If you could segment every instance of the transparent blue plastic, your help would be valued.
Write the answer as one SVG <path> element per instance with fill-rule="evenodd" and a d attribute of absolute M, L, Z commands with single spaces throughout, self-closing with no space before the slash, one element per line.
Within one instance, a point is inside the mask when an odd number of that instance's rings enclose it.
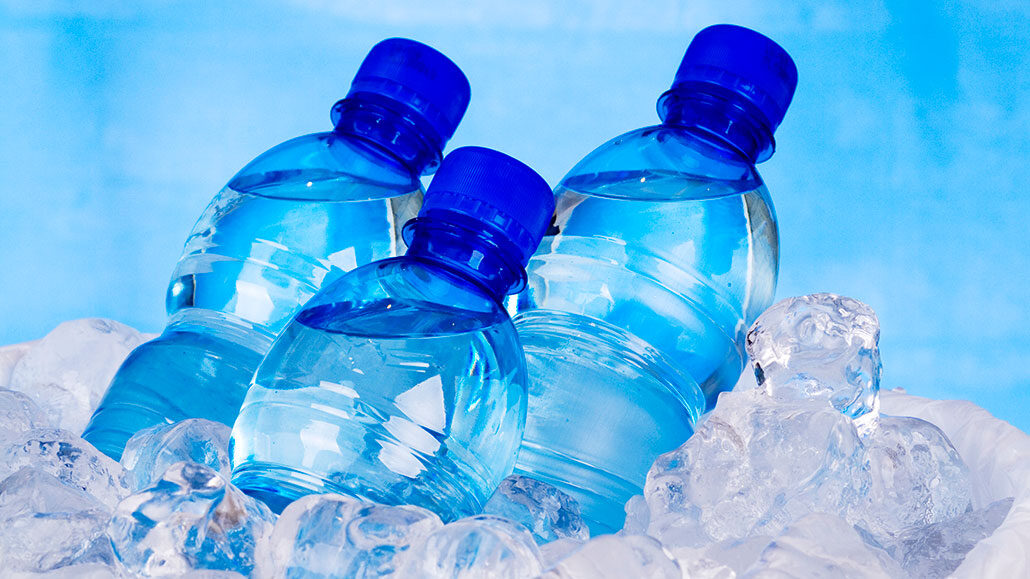
<path fill-rule="evenodd" d="M 771 199 L 753 163 L 772 141 L 762 144 L 766 122 L 733 98 L 715 98 L 709 91 L 662 98 L 667 123 L 633 131 L 603 144 L 573 168 L 556 189 L 556 221 L 528 265 L 528 288 L 510 304 L 525 352 L 531 384 L 527 425 L 516 471 L 557 486 L 577 499 L 593 532 L 612 532 L 622 526 L 625 501 L 641 492 L 648 469 L 659 454 L 676 448 L 693 433 L 695 421 L 721 390 L 731 389 L 744 367 L 744 331 L 773 300 L 778 264 L 778 233 Z"/>
<path fill-rule="evenodd" d="M 129 437 L 141 428 L 198 416 L 232 425 L 258 363 L 287 322 L 318 289 L 355 267 L 405 253 L 400 226 L 418 213 L 423 193 L 418 176 L 435 168 L 442 154 L 433 139 L 420 132 L 427 122 L 408 106 L 368 91 L 337 103 L 332 112 L 335 130 L 292 139 L 262 154 L 240 171 L 212 201 L 190 234 L 169 286 L 165 304 L 170 318 L 163 334 L 133 351 L 119 370 L 82 436 L 102 451 L 117 460 Z M 468 97 L 467 80 L 464 92 L 451 97 L 466 106 Z M 412 50 L 436 52 L 414 42 Z"/>
<path fill-rule="evenodd" d="M 514 223 L 524 217 L 520 211 L 505 212 L 493 206 L 498 196 L 520 198 L 527 207 L 544 207 L 522 222 L 538 242 L 553 208 L 550 189 L 534 172 L 517 161 L 485 149 L 463 148 L 450 154 L 427 193 L 422 213 L 404 227 L 411 246 L 406 256 L 362 266 L 321 291 L 297 315 L 260 365 L 232 432 L 233 484 L 278 510 L 305 494 L 338 492 L 389 504 L 415 504 L 431 509 L 447 521 L 477 513 L 496 486 L 512 470 L 523 431 L 526 408 L 525 363 L 515 330 L 501 299 L 524 281 L 523 262 L 514 255 L 515 245 L 492 223 Z M 441 206 L 440 198 L 470 201 L 466 211 Z"/>
<path fill-rule="evenodd" d="M 496 485 L 512 470 L 527 410 L 525 366 L 514 327 L 500 303 L 478 285 L 436 261 L 407 257 L 390 259 L 360 268 L 328 287 L 299 313 L 260 365 L 232 432 L 233 483 L 278 511 L 297 498 L 312 493 L 343 493 L 387 504 L 418 504 L 450 520 L 477 513 Z"/>

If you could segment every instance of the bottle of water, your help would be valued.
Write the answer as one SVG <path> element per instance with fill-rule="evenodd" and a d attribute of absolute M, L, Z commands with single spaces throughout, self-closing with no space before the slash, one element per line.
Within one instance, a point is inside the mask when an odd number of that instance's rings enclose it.
<path fill-rule="evenodd" d="M 462 71 L 442 54 L 416 41 L 394 38 L 375 45 L 363 61 L 346 97 L 334 105 L 331 114 L 335 130 L 294 138 L 262 154 L 242 169 L 212 201 L 188 238 L 166 295 L 169 322 L 163 334 L 133 351 L 119 370 L 83 436 L 108 456 L 118 459 L 130 435 L 147 426 L 198 416 L 232 425 L 258 363 L 289 319 L 320 287 L 355 267 L 405 252 L 399 227 L 418 211 L 423 196 L 419 176 L 433 172 L 440 162 L 442 150 L 466 110 L 471 90 Z"/>
<path fill-rule="evenodd" d="M 429 188 L 420 214 L 403 227 L 408 254 L 360 267 L 320 291 L 285 329 L 259 367 L 232 432 L 233 484 L 279 511 L 298 497 L 313 493 L 342 493 L 388 504 L 413 504 L 429 508 L 448 520 L 477 513 L 493 489 L 512 471 L 525 422 L 527 381 L 523 353 L 502 299 L 525 286 L 525 263 L 540 241 L 554 208 L 550 187 L 535 172 L 515 159 L 489 149 L 465 146 L 447 156 Z"/>
<path fill-rule="evenodd" d="M 778 263 L 777 225 L 769 195 L 754 165 L 773 155 L 773 135 L 794 93 L 797 71 L 787 52 L 764 36 L 741 27 L 720 24 L 701 31 L 688 47 L 672 86 L 657 102 L 662 124 L 629 132 L 602 145 L 577 164 L 556 188 L 556 221 L 528 266 L 529 286 L 510 306 L 526 355 L 531 384 L 526 433 L 515 470 L 558 486 L 579 500 L 586 520 L 596 533 L 621 528 L 625 500 L 641 492 L 649 467 L 659 454 L 676 448 L 692 434 L 695 421 L 720 392 L 733 387 L 743 368 L 745 330 L 773 299 Z"/>

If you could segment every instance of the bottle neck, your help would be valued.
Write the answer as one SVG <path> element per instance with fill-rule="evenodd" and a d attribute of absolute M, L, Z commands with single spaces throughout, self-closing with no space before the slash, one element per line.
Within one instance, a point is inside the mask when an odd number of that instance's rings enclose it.
<path fill-rule="evenodd" d="M 393 156 L 416 175 L 427 175 L 433 173 L 441 162 L 444 141 L 428 123 L 407 111 L 402 104 L 371 93 L 361 93 L 338 101 L 332 108 L 331 115 L 335 133 L 359 138 L 373 143 Z"/>
<path fill-rule="evenodd" d="M 408 246 L 406 255 L 438 263 L 470 280 L 499 302 L 508 294 L 520 291 L 526 285 L 526 274 L 523 266 L 514 256 L 518 253 L 508 240 L 480 222 L 448 211 L 446 215 L 422 215 L 409 221 L 404 227 L 404 236 Z"/>
<path fill-rule="evenodd" d="M 707 137 L 712 143 L 745 156 L 753 165 L 771 158 L 775 148 L 773 132 L 763 114 L 751 103 L 737 94 L 716 85 L 696 82 L 696 86 L 679 87 L 663 93 L 658 102 L 658 112 L 664 124 L 686 128 Z"/>

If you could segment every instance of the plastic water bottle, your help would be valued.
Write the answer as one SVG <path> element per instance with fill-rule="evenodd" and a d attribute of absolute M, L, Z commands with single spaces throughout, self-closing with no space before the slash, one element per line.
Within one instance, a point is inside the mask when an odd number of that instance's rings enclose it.
<path fill-rule="evenodd" d="M 662 124 L 629 132 L 599 147 L 575 166 L 556 188 L 556 221 L 529 264 L 529 287 L 511 306 L 525 351 L 531 383 L 527 427 L 516 470 L 560 487 L 578 500 L 593 532 L 609 532 L 622 526 L 625 500 L 641 492 L 648 469 L 659 454 L 676 448 L 692 434 L 695 421 L 723 390 L 732 388 L 745 365 L 744 340 L 746 329 L 773 299 L 778 265 L 777 225 L 770 197 L 754 165 L 771 157 L 774 148 L 773 131 L 781 121 L 796 87 L 797 71 L 787 52 L 764 36 L 741 27 L 720 24 L 701 31 L 688 47 L 672 86 L 657 102 Z"/>
<path fill-rule="evenodd" d="M 478 513 L 491 492 L 512 470 L 525 422 L 527 380 L 522 348 L 503 302 L 504 296 L 525 286 L 525 264 L 542 237 L 554 209 L 551 190 L 541 177 L 517 160 L 486 148 L 466 147 L 451 152 L 432 181 L 419 216 L 403 226 L 408 254 L 360 267 L 320 291 L 289 324 L 260 365 L 234 427 L 230 445 L 234 484 L 279 511 L 292 501 L 310 493 L 342 493 L 388 504 L 413 504 L 429 508 L 447 520 Z"/>
<path fill-rule="evenodd" d="M 469 84 L 457 66 L 436 50 L 412 40 L 390 38 L 374 46 L 361 65 L 347 95 L 332 108 L 333 131 L 298 137 L 273 148 L 246 165 L 211 202 L 188 238 L 167 292 L 168 325 L 161 336 L 137 348 L 122 365 L 83 436 L 110 457 L 118 458 L 131 434 L 148 426 L 198 416 L 232 425 L 258 363 L 289 319 L 320 287 L 355 267 L 405 252 L 399 227 L 418 211 L 423 196 L 419 176 L 433 172 L 440 163 L 442 150 L 468 107 Z"/>

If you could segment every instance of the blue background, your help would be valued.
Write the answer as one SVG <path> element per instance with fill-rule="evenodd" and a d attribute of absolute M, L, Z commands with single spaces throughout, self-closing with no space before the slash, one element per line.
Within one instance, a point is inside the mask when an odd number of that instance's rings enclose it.
<path fill-rule="evenodd" d="M 822 291 L 847 294 L 873 305 L 881 318 L 884 385 L 931 397 L 970 399 L 1030 432 L 1030 307 L 1025 174 L 1030 157 L 1030 5 L 1017 0 L 916 2 L 867 0 L 651 2 L 526 0 L 508 5 L 450 0 L 393 2 L 310 0 L 252 2 L 246 9 L 192 1 L 84 2 L 0 0 L 0 344 L 35 339 L 66 318 L 108 316 L 147 331 L 161 330 L 166 283 L 186 235 L 212 195 L 253 156 L 292 136 L 329 129 L 328 108 L 343 95 L 366 49 L 389 35 L 413 37 L 438 48 L 462 67 L 473 85 L 472 104 L 451 145 L 493 146 L 534 166 L 552 185 L 587 152 L 618 133 L 657 122 L 653 102 L 670 83 L 686 45 L 700 28 L 720 21 L 748 25 L 774 38 L 794 56 L 801 74 L 798 92 L 777 137 L 780 150 L 760 168 L 775 201 L 782 235 L 779 297 Z"/>

